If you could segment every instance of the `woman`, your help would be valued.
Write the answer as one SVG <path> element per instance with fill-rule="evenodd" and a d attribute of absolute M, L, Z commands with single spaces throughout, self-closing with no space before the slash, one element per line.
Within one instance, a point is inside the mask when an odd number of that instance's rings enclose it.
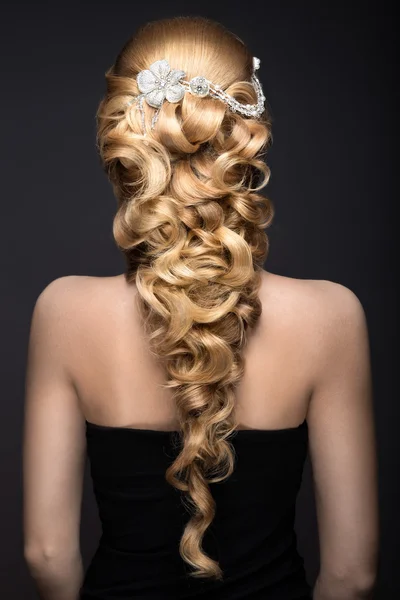
<path fill-rule="evenodd" d="M 270 138 L 270 125 L 258 72 L 261 63 L 238 38 L 218 23 L 199 17 L 180 17 L 148 23 L 125 45 L 107 76 L 107 92 L 98 109 L 98 144 L 101 157 L 119 203 L 112 232 L 127 261 L 126 273 L 113 277 L 62 276 L 46 287 L 37 301 L 32 318 L 27 374 L 24 438 L 24 522 L 25 556 L 42 598 L 49 600 L 141 598 L 296 599 L 334 600 L 368 597 L 375 581 L 378 537 L 375 444 L 367 325 L 361 304 L 351 290 L 330 281 L 296 280 L 263 270 L 269 246 L 265 230 L 273 218 L 273 205 L 258 192 L 268 183 L 269 171 L 263 160 Z M 297 548 L 294 528 L 295 503 L 308 448 L 312 462 L 317 502 L 321 564 L 313 595 Z M 99 546 L 87 570 L 83 573 L 79 544 L 81 498 L 86 449 L 103 531 Z"/>

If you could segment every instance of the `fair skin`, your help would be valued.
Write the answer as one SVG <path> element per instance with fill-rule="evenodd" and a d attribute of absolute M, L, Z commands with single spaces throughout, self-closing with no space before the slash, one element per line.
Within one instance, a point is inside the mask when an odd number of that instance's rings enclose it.
<path fill-rule="evenodd" d="M 242 427 L 268 429 L 294 427 L 307 418 L 309 427 L 309 446 L 314 478 L 320 545 L 320 572 L 314 591 L 314 600 L 350 600 L 370 597 L 376 575 L 378 544 L 377 470 L 368 335 L 365 315 L 359 299 L 348 288 L 329 281 L 301 280 L 280 276 L 264 271 L 260 297 L 264 311 L 246 349 L 247 369 L 237 392 L 237 415 Z M 23 510 L 25 558 L 42 600 L 77 600 L 83 572 L 79 543 L 80 518 L 86 450 L 85 419 L 102 424 L 163 429 L 177 429 L 173 399 L 158 387 L 164 376 L 146 349 L 134 302 L 135 286 L 127 284 L 122 275 L 104 278 L 73 276 L 56 279 L 40 294 L 33 312 L 29 344 L 26 388 L 23 459 L 24 506 Z"/>

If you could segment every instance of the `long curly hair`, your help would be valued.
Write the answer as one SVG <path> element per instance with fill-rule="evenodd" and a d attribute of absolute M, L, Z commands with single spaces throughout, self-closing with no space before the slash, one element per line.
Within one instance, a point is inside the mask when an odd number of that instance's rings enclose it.
<path fill-rule="evenodd" d="M 270 247 L 266 230 L 274 217 L 273 203 L 258 193 L 268 183 L 270 171 L 263 159 L 271 138 L 270 117 L 266 109 L 260 119 L 244 117 L 230 110 L 226 104 L 212 97 L 199 98 L 187 92 L 178 103 L 164 102 L 154 129 L 149 126 L 155 110 L 145 102 L 146 136 L 142 132 L 140 112 L 130 100 L 139 93 L 135 76 L 158 59 L 166 58 L 171 67 L 184 70 L 188 79 L 201 74 L 242 102 L 254 104 L 258 100 L 250 79 L 253 65 L 252 54 L 241 40 L 219 23 L 203 17 L 179 17 L 149 22 L 141 27 L 125 45 L 106 75 L 107 89 L 97 111 L 97 143 L 101 159 L 117 199 L 118 207 L 113 223 L 113 235 L 127 262 L 126 280 L 136 283 L 138 306 L 149 341 L 151 354 L 165 367 L 166 381 L 163 387 L 173 389 L 180 429 L 181 450 L 166 472 L 166 480 L 182 493 L 183 502 L 190 515 L 180 541 L 180 555 L 192 569 L 190 575 L 224 580 L 221 568 L 202 548 L 202 540 L 215 515 L 216 508 L 210 485 L 224 480 L 233 473 L 235 461 L 234 449 L 229 439 L 235 433 L 235 391 L 244 371 L 243 351 L 249 330 L 254 327 L 262 311 L 259 296 L 262 268 Z"/>

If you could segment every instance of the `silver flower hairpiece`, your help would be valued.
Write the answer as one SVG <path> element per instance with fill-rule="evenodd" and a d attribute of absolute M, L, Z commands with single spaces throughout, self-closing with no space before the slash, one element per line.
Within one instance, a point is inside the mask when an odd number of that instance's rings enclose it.
<path fill-rule="evenodd" d="M 260 59 L 253 56 L 253 69 L 251 80 L 257 95 L 257 104 L 242 104 L 232 96 L 223 91 L 219 85 L 214 84 L 203 76 L 196 76 L 189 81 L 183 80 L 186 74 L 183 70 L 172 69 L 166 59 L 158 60 L 151 64 L 149 68 L 139 72 L 136 79 L 140 94 L 134 97 L 127 105 L 137 102 L 141 115 L 143 134 L 146 135 L 145 120 L 143 105 L 144 100 L 150 106 L 157 109 L 152 119 L 151 129 L 153 129 L 159 115 L 160 110 L 165 100 L 172 103 L 180 102 L 187 90 L 194 95 L 202 98 L 208 96 L 218 99 L 226 103 L 232 112 L 237 112 L 250 117 L 259 118 L 263 112 L 265 99 L 261 85 L 255 73 L 260 68 Z"/>

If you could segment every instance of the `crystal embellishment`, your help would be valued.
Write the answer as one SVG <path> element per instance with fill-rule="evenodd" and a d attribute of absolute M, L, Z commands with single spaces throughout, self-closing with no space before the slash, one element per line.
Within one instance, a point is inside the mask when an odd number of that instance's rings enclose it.
<path fill-rule="evenodd" d="M 160 108 L 165 100 L 174 103 L 178 102 L 183 98 L 185 91 L 184 86 L 179 82 L 185 75 L 184 71 L 175 69 L 171 69 L 167 60 L 163 59 L 152 63 L 149 68 L 138 73 L 136 80 L 140 91 L 149 105 L 155 108 Z"/>
<path fill-rule="evenodd" d="M 149 68 L 139 72 L 136 78 L 137 84 L 141 93 L 133 97 L 126 105 L 128 107 L 135 102 L 140 112 L 142 125 L 143 135 L 147 136 L 146 117 L 143 105 L 145 100 L 149 106 L 157 109 L 151 118 L 151 129 L 153 129 L 165 100 L 174 103 L 179 102 L 187 91 L 199 97 L 211 96 L 227 105 L 230 111 L 252 118 L 257 119 L 261 117 L 265 109 L 265 98 L 260 81 L 255 73 L 260 67 L 260 59 L 253 56 L 253 70 L 250 81 L 257 95 L 257 102 L 253 104 L 246 104 L 242 103 L 222 89 L 221 85 L 213 83 L 202 76 L 193 77 L 190 81 L 185 80 L 186 73 L 182 70 L 172 69 L 166 59 L 158 60 L 151 64 Z"/>
<path fill-rule="evenodd" d="M 206 97 L 209 93 L 210 87 L 208 82 L 205 77 L 201 76 L 196 76 L 190 80 L 189 85 L 191 93 L 200 97 Z"/>
<path fill-rule="evenodd" d="M 259 69 L 260 67 L 260 59 L 256 57 L 253 57 L 253 70 L 255 71 Z"/>

